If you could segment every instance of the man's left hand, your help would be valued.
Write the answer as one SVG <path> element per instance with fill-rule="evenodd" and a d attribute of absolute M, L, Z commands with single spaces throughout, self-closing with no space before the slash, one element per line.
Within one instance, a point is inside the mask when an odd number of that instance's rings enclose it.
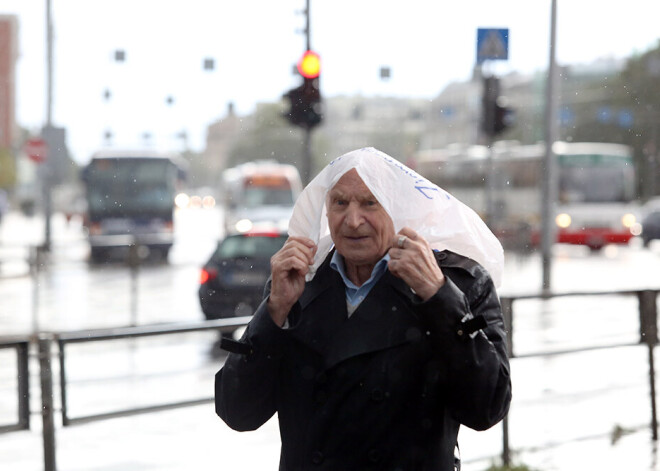
<path fill-rule="evenodd" d="M 388 252 L 391 258 L 388 264 L 390 272 L 405 281 L 408 285 L 421 299 L 425 301 L 432 297 L 445 282 L 445 278 L 437 263 L 430 245 L 424 238 L 408 227 L 403 227 L 392 240 L 391 247 Z"/>

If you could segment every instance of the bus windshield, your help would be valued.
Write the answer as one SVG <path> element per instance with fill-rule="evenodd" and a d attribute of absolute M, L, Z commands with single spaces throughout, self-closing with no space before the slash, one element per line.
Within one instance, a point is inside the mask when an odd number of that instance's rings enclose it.
<path fill-rule="evenodd" d="M 86 177 L 89 209 L 90 215 L 117 216 L 138 215 L 144 212 L 151 214 L 155 213 L 171 214 L 175 190 L 176 168 L 168 159 L 114 159 L 110 158 L 95 160 L 90 164 Z"/>
<path fill-rule="evenodd" d="M 631 201 L 634 197 L 634 183 L 630 174 L 625 167 L 617 166 L 598 166 L 596 167 L 562 167 L 560 171 L 560 179 L 559 198 L 561 203 L 574 203 L 587 202 L 591 203 L 602 202 L 624 202 Z"/>
<path fill-rule="evenodd" d="M 284 205 L 286 206 L 294 204 L 294 197 L 291 188 L 283 187 L 255 186 L 247 186 L 244 191 L 244 199 L 243 203 L 245 208 L 252 208 L 267 205 Z"/>

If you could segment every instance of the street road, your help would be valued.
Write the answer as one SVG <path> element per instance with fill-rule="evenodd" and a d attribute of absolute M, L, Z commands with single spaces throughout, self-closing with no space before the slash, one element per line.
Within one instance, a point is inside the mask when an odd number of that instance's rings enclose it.
<path fill-rule="evenodd" d="M 37 270 L 29 263 L 30 247 L 40 244 L 44 226 L 38 218 L 27 219 L 12 213 L 0 225 L 0 335 L 29 334 L 35 331 L 71 331 L 84 329 L 198 320 L 203 319 L 197 296 L 198 271 L 221 235 L 222 215 L 218 210 L 191 209 L 178 212 L 176 242 L 167 263 L 145 263 L 134 273 L 121 262 L 98 266 L 87 263 L 88 249 L 78 220 L 68 223 L 57 214 L 53 222 L 53 250 L 47 262 Z M 646 351 L 639 347 L 624 347 L 565 355 L 513 359 L 514 399 L 510 416 L 511 447 L 526 450 L 524 462 L 540 469 L 621 469 L 604 466 L 627 459 L 622 447 L 613 447 L 610 455 L 588 451 L 594 437 L 618 437 L 617 431 L 645 433 L 650 419 Z M 71 417 L 108 412 L 124 408 L 212 396 L 213 374 L 222 364 L 222 355 L 212 354 L 215 336 L 210 333 L 68 345 L 67 352 L 68 405 Z M 516 301 L 514 308 L 514 342 L 516 355 L 586 346 L 635 343 L 639 340 L 637 300 L 633 297 L 605 296 Z M 598 254 L 580 247 L 556 246 L 552 273 L 553 291 L 603 291 L 660 287 L 660 244 L 645 250 L 637 240 L 628 247 L 607 247 Z M 221 433 L 230 439 L 222 445 L 227 462 L 242 461 L 244 469 L 260 469 L 277 458 L 277 429 L 271 424 L 255 435 Z M 521 256 L 507 254 L 502 295 L 537 293 L 542 282 L 539 254 Z M 467 471 L 482 471 L 501 450 L 501 426 L 484 433 L 462 430 L 460 440 Z M 15 370 L 11 352 L 0 351 L 0 424 L 14 419 Z M 244 443 L 267 441 L 266 453 L 245 456 Z M 31 410 L 40 410 L 37 368 L 31 368 L 33 391 Z M 627 469 L 654 469 L 656 458 L 649 453 L 637 458 L 640 466 Z M 0 434 L 0 466 L 3 440 Z M 605 465 L 593 467 L 599 459 Z"/>

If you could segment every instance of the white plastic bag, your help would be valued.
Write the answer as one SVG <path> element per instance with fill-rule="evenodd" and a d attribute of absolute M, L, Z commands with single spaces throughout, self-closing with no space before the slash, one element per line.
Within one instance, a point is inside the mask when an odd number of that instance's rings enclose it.
<path fill-rule="evenodd" d="M 325 202 L 327 193 L 347 171 L 355 168 L 361 178 L 393 220 L 395 232 L 407 225 L 426 239 L 434 249 L 442 250 L 447 249 L 473 259 L 478 262 L 488 270 L 496 286 L 500 287 L 503 265 L 503 250 L 501 244 L 477 214 L 470 208 L 440 188 L 390 156 L 373 148 L 362 148 L 348 153 L 330 162 L 306 187 L 297 200 L 289 224 L 289 234 L 293 236 L 304 236 L 316 242 L 318 247 L 314 262 L 306 279 L 310 280 L 333 246 L 327 221 Z"/>

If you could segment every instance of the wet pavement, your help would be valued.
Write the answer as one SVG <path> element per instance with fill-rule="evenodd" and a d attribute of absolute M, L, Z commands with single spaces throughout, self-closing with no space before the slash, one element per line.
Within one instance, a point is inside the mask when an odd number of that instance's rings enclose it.
<path fill-rule="evenodd" d="M 205 405 L 57 428 L 56 433 L 56 469 L 63 471 L 131 471 L 158 470 L 162 471 L 205 470 L 277 470 L 279 441 L 276 420 L 271 420 L 256 432 L 242 433 L 231 431 L 214 413 L 211 403 Z M 631 470 L 637 471 L 658 469 L 656 445 L 652 441 L 648 428 L 634 430 L 624 429 L 614 443 L 612 433 L 598 433 L 582 436 L 575 436 L 570 422 L 565 424 L 565 436 L 544 444 L 538 444 L 514 455 L 513 462 L 524 463 L 538 471 Z M 34 430 L 10 433 L 0 436 L 0 469 L 14 471 L 39 471 L 44 469 L 42 442 L 38 417 L 34 417 Z M 501 428 L 497 426 L 486 432 L 462 431 L 461 445 L 465 471 L 485 471 L 495 458 L 488 455 L 501 443 Z M 551 417 L 555 406 L 550 406 L 542 412 Z M 537 432 L 549 426 L 539 421 Z"/>
<path fill-rule="evenodd" d="M 514 309 L 514 350 L 518 358 L 511 359 L 514 394 L 509 420 L 509 438 L 513 463 L 526 464 L 534 471 L 653 471 L 660 470 L 656 443 L 652 440 L 647 348 L 636 344 L 639 340 L 637 300 L 633 297 L 607 296 L 597 299 L 587 297 L 516 301 Z M 63 427 L 56 412 L 56 469 L 60 471 L 225 470 L 278 470 L 279 437 L 275 418 L 255 432 L 239 433 L 231 430 L 215 415 L 212 402 L 201 405 Z M 170 346 L 172 340 L 152 342 L 134 351 L 108 351 L 100 346 L 70 351 L 70 378 L 73 382 L 69 405 L 74 415 L 97 412 L 133 401 L 148 402 L 170 397 L 176 400 L 213 395 L 213 373 L 222 365 L 222 359 L 208 356 L 209 338 Z M 650 251 L 635 247 L 624 250 L 614 249 L 597 256 L 574 249 L 558 249 L 553 273 L 557 291 L 660 288 L 660 244 Z M 31 366 L 31 430 L 0 434 L 0 471 L 41 471 L 45 469 L 41 425 L 38 369 Z M 502 425 L 498 425 L 483 433 L 463 428 L 459 437 L 465 471 L 484 471 L 500 456 L 502 448 Z M 538 259 L 511 258 L 507 261 L 504 294 L 533 291 L 539 284 Z M 545 356 L 525 356 L 541 351 L 559 351 L 579 347 L 593 347 L 612 344 L 619 347 Z M 164 279 L 145 271 L 140 285 L 162 289 Z M 12 415 L 13 402 L 0 402 L 0 420 Z M 175 357 L 177 376 L 161 367 L 161 360 L 170 365 Z M 0 356 L 0 372 L 9 369 L 6 357 Z M 17 324 L 8 312 L 5 326 Z M 68 271 L 85 269 L 83 265 L 67 266 Z M 7 385 L 0 384 L 0 390 L 11 391 Z M 180 270 L 188 278 L 189 267 Z M 104 366 L 97 378 L 98 363 Z"/>
<path fill-rule="evenodd" d="M 656 446 L 651 437 L 646 351 L 645 346 L 629 346 L 562 355 L 513 359 L 514 397 L 509 418 L 509 437 L 513 463 L 524 464 L 537 471 L 619 470 L 650 471 L 660 470 Z M 56 412 L 56 469 L 61 471 L 224 470 L 277 470 L 279 441 L 276 418 L 270 421 L 257 431 L 240 433 L 230 430 L 216 415 L 210 402 L 200 405 L 61 427 L 61 416 Z M 0 434 L 0 469 L 15 471 L 40 471 L 45 469 L 40 415 L 33 412 L 31 430 Z M 502 448 L 502 425 L 498 424 L 484 433 L 462 428 L 459 438 L 464 463 L 463 471 L 484 471 L 499 458 Z M 111 397 L 123 398 L 127 394 L 122 386 L 101 386 L 106 397 L 99 401 L 106 405 L 112 402 Z M 214 375 L 207 370 L 198 378 L 196 392 L 212 393 Z M 33 397 L 33 411 L 39 411 L 39 397 Z M 222 357 L 210 361 L 221 367 Z M 163 395 L 170 386 L 162 380 Z"/>

